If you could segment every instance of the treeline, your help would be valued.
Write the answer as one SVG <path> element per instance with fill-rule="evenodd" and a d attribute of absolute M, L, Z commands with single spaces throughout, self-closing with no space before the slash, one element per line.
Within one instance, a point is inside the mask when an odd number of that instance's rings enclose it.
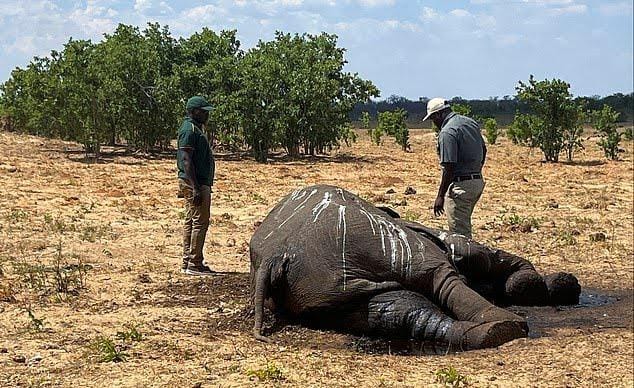
<path fill-rule="evenodd" d="M 425 116 L 428 97 L 422 97 L 417 101 L 412 101 L 404 97 L 393 95 L 384 100 L 361 103 L 355 105 L 350 117 L 357 127 L 363 127 L 362 120 L 363 112 L 369 112 L 370 120 L 376 122 L 381 112 L 394 111 L 400 109 L 406 112 L 406 125 L 411 128 L 431 128 L 431 122 L 421 123 L 421 119 Z M 505 96 L 501 99 L 496 97 L 485 100 L 467 100 L 460 97 L 454 97 L 449 101 L 453 105 L 467 106 L 472 115 L 484 118 L 494 118 L 499 125 L 506 126 L 512 123 L 517 113 L 524 114 L 532 113 L 530 105 L 515 96 Z M 634 119 L 634 93 L 627 94 L 618 93 L 605 97 L 596 96 L 588 97 L 578 97 L 573 99 L 574 102 L 590 111 L 600 110 L 605 105 L 609 106 L 619 114 L 618 121 L 631 123 Z"/>
<path fill-rule="evenodd" d="M 151 23 L 144 29 L 122 24 L 111 34 L 106 34 L 101 42 L 69 39 L 61 51 L 52 51 L 48 57 L 35 57 L 26 68 L 16 68 L 0 87 L 0 116 L 16 130 L 31 134 L 77 141 L 85 145 L 87 151 L 98 151 L 101 145 L 123 143 L 132 148 L 146 150 L 169 147 L 184 114 L 184 105 L 187 97 L 198 94 L 205 96 L 216 108 L 211 112 L 207 131 L 225 146 L 251 150 L 258 161 L 266 161 L 270 150 L 282 148 L 292 155 L 324 152 L 355 137 L 348 120 L 354 106 L 380 94 L 371 82 L 343 71 L 345 49 L 337 47 L 337 37 L 326 33 L 294 35 L 277 32 L 273 41 L 260 41 L 253 49 L 242 51 L 235 31 L 215 32 L 206 28 L 186 38 L 174 39 L 167 26 Z"/>

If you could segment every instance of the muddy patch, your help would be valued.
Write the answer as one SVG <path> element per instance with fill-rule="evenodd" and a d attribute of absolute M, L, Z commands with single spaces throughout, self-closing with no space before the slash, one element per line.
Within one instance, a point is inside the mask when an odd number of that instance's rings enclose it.
<path fill-rule="evenodd" d="M 611 290 L 583 289 L 580 298 L 580 303 L 572 306 L 547 306 L 539 307 L 511 306 L 510 310 L 526 318 L 530 327 L 529 337 L 534 338 L 554 335 L 554 329 L 567 328 L 582 330 L 586 332 L 594 332 L 608 329 L 621 328 L 632 329 L 633 321 L 632 302 L 633 304 L 632 290 Z"/>

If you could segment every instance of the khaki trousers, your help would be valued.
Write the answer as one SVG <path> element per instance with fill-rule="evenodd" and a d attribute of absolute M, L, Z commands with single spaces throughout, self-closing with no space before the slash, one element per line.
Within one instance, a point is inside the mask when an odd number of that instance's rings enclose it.
<path fill-rule="evenodd" d="M 196 206 L 193 203 L 193 189 L 185 180 L 179 179 L 179 186 L 185 200 L 185 220 L 183 230 L 183 264 L 190 263 L 197 266 L 202 265 L 204 260 L 203 249 L 210 220 L 211 192 L 210 186 L 202 185 L 199 188 L 201 199 L 200 205 Z"/>
<path fill-rule="evenodd" d="M 460 234 L 470 238 L 472 237 L 472 230 L 471 217 L 475 206 L 480 198 L 486 183 L 481 179 L 473 179 L 457 182 L 452 182 L 446 192 L 444 209 L 447 215 L 449 232 Z"/>

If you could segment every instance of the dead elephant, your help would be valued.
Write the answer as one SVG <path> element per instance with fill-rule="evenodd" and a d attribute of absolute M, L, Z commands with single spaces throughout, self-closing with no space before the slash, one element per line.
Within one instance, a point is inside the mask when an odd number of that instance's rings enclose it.
<path fill-rule="evenodd" d="M 544 279 L 527 260 L 500 250 L 495 250 L 459 235 L 452 235 L 398 218 L 398 214 L 374 206 L 342 188 L 324 185 L 318 185 L 296 190 L 275 206 L 255 232 L 250 242 L 252 295 L 255 309 L 254 335 L 259 339 L 266 340 L 262 333 L 263 309 L 265 305 L 275 313 L 317 326 L 335 327 L 349 332 L 405 338 L 446 345 L 451 350 L 462 350 L 494 347 L 511 340 L 527 336 L 528 328 L 525 319 L 492 303 L 534 305 L 578 303 L 580 288 L 574 275 L 560 273 Z"/>

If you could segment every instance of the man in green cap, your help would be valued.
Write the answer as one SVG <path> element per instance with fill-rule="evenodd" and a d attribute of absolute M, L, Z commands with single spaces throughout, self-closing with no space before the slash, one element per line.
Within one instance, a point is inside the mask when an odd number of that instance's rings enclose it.
<path fill-rule="evenodd" d="M 185 199 L 185 221 L 183 231 L 183 252 L 182 273 L 199 276 L 210 275 L 214 273 L 204 262 L 203 248 L 210 219 L 211 193 L 215 169 L 215 163 L 209 142 L 203 130 L 204 126 L 208 119 L 212 106 L 202 96 L 193 96 L 186 102 L 186 110 L 187 114 L 178 132 L 177 165 L 180 191 Z"/>

